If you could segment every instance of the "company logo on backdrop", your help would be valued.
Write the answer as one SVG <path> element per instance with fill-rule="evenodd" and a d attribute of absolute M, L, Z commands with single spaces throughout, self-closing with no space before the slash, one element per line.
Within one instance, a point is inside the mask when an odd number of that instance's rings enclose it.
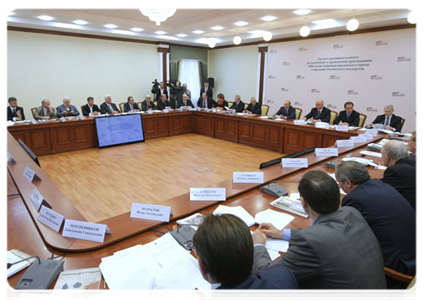
<path fill-rule="evenodd" d="M 375 42 L 375 46 L 381 46 L 388 45 L 388 42 L 387 41 L 379 40 Z"/>
<path fill-rule="evenodd" d="M 274 103 L 274 101 L 270 99 L 267 99 L 266 102 L 269 103 Z"/>
<path fill-rule="evenodd" d="M 306 78 L 302 75 L 297 75 L 297 80 L 300 79 L 304 79 Z"/>
<path fill-rule="evenodd" d="M 382 76 L 376 75 L 371 75 L 370 79 L 373 80 L 381 80 L 384 78 Z"/>
<path fill-rule="evenodd" d="M 405 95 L 406 94 L 397 91 L 393 91 L 392 93 L 392 97 L 404 97 Z"/>
<path fill-rule="evenodd" d="M 347 93 L 349 95 L 357 95 L 358 93 L 358 91 L 352 90 L 348 90 Z"/>
<path fill-rule="evenodd" d="M 335 109 L 338 107 L 336 105 L 330 104 L 325 105 L 327 106 L 327 108 L 331 109 Z"/>
<path fill-rule="evenodd" d="M 340 79 L 340 76 L 335 75 L 331 75 L 330 78 L 330 80 L 336 80 Z"/>
<path fill-rule="evenodd" d="M 401 57 L 398 57 L 397 62 L 406 62 L 411 61 L 411 58 L 403 56 L 399 56 Z"/>
<path fill-rule="evenodd" d="M 289 89 L 282 87 L 281 90 L 283 92 L 288 92 L 289 90 Z"/>
<path fill-rule="evenodd" d="M 311 93 L 320 93 L 320 90 L 316 89 L 311 89 Z"/>
<path fill-rule="evenodd" d="M 277 50 L 272 49 L 271 51 L 270 49 L 270 52 L 271 54 L 276 53 L 278 53 Z"/>
<path fill-rule="evenodd" d="M 270 75 L 269 74 L 268 79 L 276 79 L 276 76 Z"/>
<path fill-rule="evenodd" d="M 367 107 L 366 110 L 368 112 L 378 112 L 378 109 L 371 107 Z"/>
<path fill-rule="evenodd" d="M 307 48 L 305 47 L 301 47 L 297 50 L 299 50 L 299 52 L 307 51 Z"/>
<path fill-rule="evenodd" d="M 294 105 L 297 106 L 302 106 L 303 105 L 302 102 L 294 102 Z"/>
<path fill-rule="evenodd" d="M 284 66 L 289 66 L 292 64 L 290 63 L 285 61 L 281 64 Z"/>
<path fill-rule="evenodd" d="M 339 49 L 344 48 L 344 45 L 340 44 L 334 44 L 333 47 L 333 49 Z"/>

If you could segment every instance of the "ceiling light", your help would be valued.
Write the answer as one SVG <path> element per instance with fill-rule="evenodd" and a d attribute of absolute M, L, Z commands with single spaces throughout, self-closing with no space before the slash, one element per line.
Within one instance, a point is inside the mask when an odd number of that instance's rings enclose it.
<path fill-rule="evenodd" d="M 192 31 L 192 33 L 197 34 L 202 34 L 205 32 L 201 30 L 194 30 L 196 31 Z"/>
<path fill-rule="evenodd" d="M 72 29 L 82 29 L 80 25 L 65 23 L 55 22 L 51 25 L 55 27 L 56 27 Z"/>
<path fill-rule="evenodd" d="M 313 24 L 315 24 L 315 26 L 313 26 L 313 30 L 325 29 L 329 28 L 333 28 L 341 26 L 343 26 L 344 25 L 334 19 L 324 19 L 322 20 L 312 21 Z"/>
<path fill-rule="evenodd" d="M 351 19 L 347 22 L 346 27 L 348 31 L 355 31 L 359 26 L 359 21 L 357 19 L 353 18 L 354 19 Z"/>
<path fill-rule="evenodd" d="M 222 30 L 225 28 L 221 26 L 215 26 L 210 28 L 213 30 L 217 30 L 216 31 Z"/>
<path fill-rule="evenodd" d="M 45 21 L 50 21 L 54 20 L 54 17 L 53 17 L 46 15 L 41 15 L 36 18 L 38 18 Z"/>
<path fill-rule="evenodd" d="M 239 26 L 245 26 L 249 24 L 248 22 L 242 21 L 237 21 L 239 22 L 235 22 L 234 25 Z"/>
<path fill-rule="evenodd" d="M 181 33 L 180 34 L 176 34 L 176 36 L 182 38 L 187 37 L 187 34 Z"/>
<path fill-rule="evenodd" d="M 168 32 L 162 31 L 156 31 L 155 34 L 162 35 L 166 34 Z"/>
<path fill-rule="evenodd" d="M 263 40 L 266 41 L 270 41 L 272 38 L 272 33 L 270 32 L 265 32 L 263 36 Z"/>
<path fill-rule="evenodd" d="M 111 33 L 126 35 L 135 35 L 135 33 L 131 31 L 125 30 L 120 30 L 116 29 L 111 31 L 113 32 Z"/>
<path fill-rule="evenodd" d="M 261 20 L 266 21 L 272 21 L 278 18 L 274 16 L 272 16 L 268 15 L 270 16 L 265 16 L 261 18 Z"/>
<path fill-rule="evenodd" d="M 160 35 L 158 38 L 162 39 L 171 40 L 178 40 L 178 38 L 173 36 L 164 35 Z"/>
<path fill-rule="evenodd" d="M 216 45 L 216 44 L 215 40 L 211 38 L 212 39 L 209 39 L 208 45 L 210 48 L 214 48 Z"/>
<path fill-rule="evenodd" d="M 113 24 L 106 24 L 103 26 L 110 29 L 114 29 L 118 27 L 117 25 Z"/>
<path fill-rule="evenodd" d="M 302 37 L 307 37 L 310 33 L 310 29 L 309 27 L 305 25 L 306 26 L 301 27 L 300 31 L 299 32 Z"/>
<path fill-rule="evenodd" d="M 312 12 L 310 11 L 312 10 L 306 9 L 299 9 L 292 12 L 297 15 L 306 15 Z"/>
<path fill-rule="evenodd" d="M 87 21 L 83 20 L 75 20 L 72 22 L 78 25 L 86 25 L 89 23 Z"/>
<path fill-rule="evenodd" d="M 141 13 L 146 16 L 152 21 L 157 23 L 155 24 L 160 27 L 161 22 L 168 20 L 166 19 L 174 15 L 176 11 L 176 9 L 140 9 Z"/>
<path fill-rule="evenodd" d="M 242 38 L 239 36 L 235 36 L 233 39 L 233 43 L 236 45 L 238 45 L 242 42 Z"/>
<path fill-rule="evenodd" d="M 330 23 L 337 22 L 333 19 L 324 19 L 320 20 L 312 21 L 312 23 L 318 25 Z"/>
<path fill-rule="evenodd" d="M 417 22 L 417 17 L 414 11 L 412 11 L 408 14 L 407 21 L 411 24 L 416 24 Z"/>
<path fill-rule="evenodd" d="M 142 28 L 136 27 L 134 27 L 130 29 L 131 31 L 138 32 L 144 31 L 144 29 Z"/>
<path fill-rule="evenodd" d="M 16 14 L 16 13 L 12 11 L 10 12 L 9 12 L 8 16 L 12 16 Z"/>

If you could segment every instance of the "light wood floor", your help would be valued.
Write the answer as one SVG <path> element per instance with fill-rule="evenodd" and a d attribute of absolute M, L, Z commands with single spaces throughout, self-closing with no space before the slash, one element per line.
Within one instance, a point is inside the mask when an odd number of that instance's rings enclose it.
<path fill-rule="evenodd" d="M 194 134 L 176 136 L 154 139 L 141 143 L 102 149 L 90 149 L 39 157 L 40 163 L 42 168 L 56 185 L 82 214 L 89 222 L 97 222 L 130 211 L 132 202 L 158 204 L 162 201 L 189 192 L 189 187 L 205 187 L 232 178 L 232 171 L 253 171 L 259 169 L 259 163 L 282 156 L 276 152 Z"/>

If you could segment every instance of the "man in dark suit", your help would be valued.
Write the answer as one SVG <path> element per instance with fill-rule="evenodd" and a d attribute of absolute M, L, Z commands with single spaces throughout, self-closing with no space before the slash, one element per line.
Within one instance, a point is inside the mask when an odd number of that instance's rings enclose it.
<path fill-rule="evenodd" d="M 382 159 L 385 166 L 387 167 L 381 180 L 385 183 L 393 187 L 409 202 L 414 209 L 416 208 L 416 161 L 415 157 L 409 157 L 408 150 L 406 146 L 402 142 L 393 140 L 385 143 L 381 149 Z"/>
<path fill-rule="evenodd" d="M 106 95 L 105 98 L 105 102 L 100 105 L 100 110 L 102 114 L 119 114 L 120 112 L 120 111 L 114 103 L 112 103 L 112 99 L 110 95 Z"/>
<path fill-rule="evenodd" d="M 9 105 L 7 108 L 7 120 L 10 121 L 20 121 L 25 120 L 25 117 L 23 108 L 18 106 L 17 101 L 18 100 L 14 97 L 10 97 L 8 100 Z"/>
<path fill-rule="evenodd" d="M 140 110 L 140 109 L 132 96 L 129 96 L 127 99 L 127 103 L 124 104 L 124 112 L 139 112 Z"/>
<path fill-rule="evenodd" d="M 244 111 L 245 109 L 245 105 L 241 100 L 241 99 L 240 95 L 236 95 L 234 98 L 234 102 L 230 109 L 231 112 L 235 112 L 240 113 Z"/>
<path fill-rule="evenodd" d="M 278 111 L 275 115 L 281 116 L 281 118 L 288 119 L 296 119 L 296 115 L 295 108 L 294 109 L 291 105 L 291 101 L 290 100 L 286 100 L 284 103 L 284 104 Z"/>
<path fill-rule="evenodd" d="M 206 92 L 202 93 L 202 97 L 197 101 L 197 107 L 202 108 L 206 108 L 210 109 L 216 106 L 215 101 L 207 96 Z"/>
<path fill-rule="evenodd" d="M 335 125 L 342 125 L 353 126 L 358 127 L 360 119 L 360 114 L 354 110 L 354 104 L 351 102 L 347 102 L 343 105 L 345 110 L 341 111 L 337 117 L 335 119 L 333 123 Z"/>
<path fill-rule="evenodd" d="M 416 219 L 415 212 L 409 203 L 392 187 L 377 179 L 371 179 L 366 167 L 359 163 L 351 161 L 344 162 L 337 166 L 336 171 L 336 177 L 340 187 L 347 195 L 342 199 L 342 208 L 351 207 L 356 208 L 366 220 L 379 242 L 382 252 L 384 261 L 384 265 L 396 271 L 414 276 L 416 270 Z M 398 288 L 405 287 L 403 283 L 387 278 L 388 288 Z"/>
<path fill-rule="evenodd" d="M 315 108 L 312 108 L 310 112 L 302 119 L 307 120 L 311 118 L 313 123 L 319 122 L 323 122 L 330 123 L 331 113 L 331 112 L 328 108 L 324 107 L 324 101 L 322 100 L 317 100 L 315 104 Z"/>
<path fill-rule="evenodd" d="M 250 102 L 246 110 L 243 111 L 251 114 L 261 115 L 262 113 L 262 107 L 260 103 L 258 103 L 255 97 L 251 97 Z"/>
<path fill-rule="evenodd" d="M 287 229 L 279 230 L 271 224 L 263 223 L 253 234 L 255 249 L 254 271 L 261 269 L 269 265 L 283 264 L 294 274 L 300 288 L 319 289 L 382 289 L 386 287 L 382 254 L 377 239 L 364 218 L 356 209 L 349 207 L 340 207 L 340 190 L 335 180 L 323 171 L 310 171 L 303 176 L 299 184 L 298 189 L 301 196 L 301 203 L 304 209 L 313 221 L 311 226 L 306 228 Z M 278 261 L 272 262 L 264 246 L 268 237 L 289 240 L 289 249 Z"/>
<path fill-rule="evenodd" d="M 393 114 L 394 110 L 394 106 L 392 105 L 386 105 L 384 109 L 384 115 L 380 115 L 376 117 L 374 121 L 368 125 L 369 128 L 373 127 L 374 124 L 383 124 L 385 129 L 391 130 L 395 131 L 400 132 L 402 127 L 402 121 L 401 123 L 402 118 Z"/>
<path fill-rule="evenodd" d="M 204 87 L 201 88 L 200 93 L 200 98 L 201 98 L 203 93 L 206 93 L 207 97 L 211 99 L 213 98 L 213 91 L 211 87 L 210 88 L 209 83 L 207 80 L 204 84 Z"/>
<path fill-rule="evenodd" d="M 170 102 L 167 98 L 166 94 L 162 94 L 160 97 L 160 99 L 157 104 L 157 108 L 158 110 L 162 110 L 170 108 Z"/>
<path fill-rule="evenodd" d="M 151 96 L 148 94 L 147 94 L 144 101 L 142 101 L 142 110 L 144 111 L 148 111 L 146 110 L 152 109 L 152 110 L 156 109 L 156 105 L 154 103 L 151 99 Z"/>
<path fill-rule="evenodd" d="M 154 85 L 152 88 L 151 93 L 153 93 L 155 96 L 155 101 L 159 101 L 162 94 L 165 94 L 167 99 L 168 97 L 168 92 L 164 83 L 162 82 L 160 82 L 159 86 Z"/>
<path fill-rule="evenodd" d="M 253 242 L 250 231 L 245 222 L 236 216 L 228 214 L 218 215 L 211 214 L 206 216 L 194 235 L 193 243 L 197 256 L 200 270 L 205 280 L 212 284 L 212 289 L 297 289 L 297 284 L 293 275 L 286 267 L 279 265 L 260 271 L 256 274 L 252 273 L 254 257 L 254 249 Z"/>
<path fill-rule="evenodd" d="M 180 107 L 186 108 L 190 108 L 188 107 L 194 108 L 194 106 L 190 99 L 189 98 L 187 94 L 183 94 L 182 99 L 181 101 L 178 101 L 177 106 L 177 108 L 182 108 Z"/>
<path fill-rule="evenodd" d="M 82 105 L 82 110 L 83 116 L 87 116 L 96 115 L 100 114 L 100 110 L 98 106 L 94 104 L 94 98 L 92 97 L 88 97 L 87 100 L 87 104 L 83 106 Z"/>

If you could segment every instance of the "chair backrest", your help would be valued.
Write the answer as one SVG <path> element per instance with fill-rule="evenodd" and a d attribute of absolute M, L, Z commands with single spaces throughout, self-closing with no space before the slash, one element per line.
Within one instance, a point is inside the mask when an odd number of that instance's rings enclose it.
<path fill-rule="evenodd" d="M 302 113 L 302 109 L 298 108 L 295 108 L 295 118 L 298 119 L 299 119 Z"/>
<path fill-rule="evenodd" d="M 359 120 L 358 128 L 359 127 L 363 127 L 367 117 L 367 115 L 360 113 Z"/>
<path fill-rule="evenodd" d="M 403 126 L 406 120 L 407 119 L 402 118 L 401 121 L 401 127 L 400 131 L 402 131 Z"/>
<path fill-rule="evenodd" d="M 142 110 L 142 102 L 137 102 L 137 104 L 140 110 Z"/>
<path fill-rule="evenodd" d="M 80 107 L 81 111 L 81 114 L 83 114 L 83 106 L 85 105 L 81 105 Z"/>
<path fill-rule="evenodd" d="M 384 268 L 384 272 L 386 277 L 392 278 L 398 281 L 403 282 L 407 284 L 410 284 L 414 277 L 414 276 L 409 275 L 401 273 L 385 266 Z"/>
<path fill-rule="evenodd" d="M 124 106 L 125 102 L 121 102 L 123 103 L 119 103 L 119 107 L 121 112 L 124 112 Z"/>
<path fill-rule="evenodd" d="M 267 116 L 269 108 L 269 105 L 262 105 L 261 109 L 262 115 L 263 116 Z"/>
<path fill-rule="evenodd" d="M 33 114 L 33 119 L 35 119 L 35 114 L 37 107 L 33 107 L 35 108 L 31 108 L 32 116 Z"/>
<path fill-rule="evenodd" d="M 228 107 L 231 108 L 233 104 L 233 102 L 229 102 L 228 100 Z"/>
<path fill-rule="evenodd" d="M 331 114 L 330 123 L 328 124 L 333 125 L 333 123 L 338 114 L 337 112 L 333 111 L 331 111 Z"/>
<path fill-rule="evenodd" d="M 158 101 L 155 100 L 154 103 L 157 108 Z"/>
<path fill-rule="evenodd" d="M 245 111 L 246 110 L 249 104 L 250 103 L 245 103 L 244 106 Z"/>

